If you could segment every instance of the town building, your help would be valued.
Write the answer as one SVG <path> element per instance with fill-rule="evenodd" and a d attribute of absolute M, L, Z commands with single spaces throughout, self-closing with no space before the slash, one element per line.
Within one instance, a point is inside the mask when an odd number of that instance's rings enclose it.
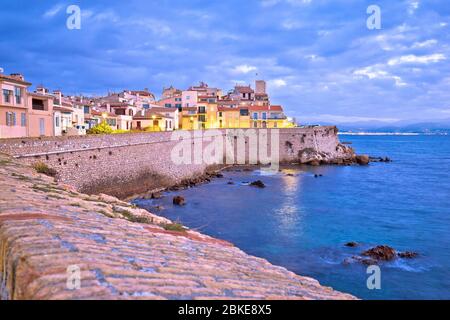
<path fill-rule="evenodd" d="M 6 75 L 0 74 L 0 89 L 1 93 L 0 100 L 0 138 L 5 138 L 24 137 L 28 135 L 28 107 L 27 88 L 32 84 L 25 81 L 24 77 L 19 74 L 12 74 L 8 76 Z"/>

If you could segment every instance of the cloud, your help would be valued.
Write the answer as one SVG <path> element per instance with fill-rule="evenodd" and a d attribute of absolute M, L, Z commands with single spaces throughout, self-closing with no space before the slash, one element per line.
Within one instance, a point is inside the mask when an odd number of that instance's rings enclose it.
<path fill-rule="evenodd" d="M 283 79 L 271 79 L 273 80 L 269 80 L 268 83 L 269 86 L 273 86 L 277 88 L 279 88 L 287 86 L 287 82 Z"/>
<path fill-rule="evenodd" d="M 63 5 L 62 4 L 58 4 L 54 6 L 46 11 L 45 12 L 43 15 L 44 18 L 51 18 L 57 15 L 63 9 Z"/>
<path fill-rule="evenodd" d="M 396 86 L 403 86 L 407 85 L 404 81 L 400 76 L 390 74 L 390 73 L 385 70 L 382 69 L 384 65 L 373 65 L 375 66 L 371 66 L 356 70 L 352 73 L 357 77 L 358 77 L 362 76 L 372 80 L 373 79 L 384 79 L 393 80 Z"/>
<path fill-rule="evenodd" d="M 258 69 L 254 66 L 252 66 L 244 64 L 245 65 L 240 65 L 235 67 L 232 71 L 235 73 L 247 74 L 253 71 L 255 71 Z"/>
<path fill-rule="evenodd" d="M 388 61 L 388 66 L 393 66 L 403 64 L 425 64 L 436 63 L 438 62 L 446 59 L 445 55 L 440 53 L 436 53 L 436 54 L 427 55 L 423 56 L 419 56 L 413 55 L 414 54 L 399 57 L 393 58 Z"/>

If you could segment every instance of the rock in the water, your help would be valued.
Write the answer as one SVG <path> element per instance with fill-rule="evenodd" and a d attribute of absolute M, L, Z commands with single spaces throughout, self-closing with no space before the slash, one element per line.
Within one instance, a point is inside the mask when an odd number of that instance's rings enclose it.
<path fill-rule="evenodd" d="M 320 166 L 320 161 L 316 159 L 309 161 L 307 164 L 311 166 Z"/>
<path fill-rule="evenodd" d="M 161 193 L 159 192 L 155 192 L 157 193 L 152 193 L 151 198 L 152 199 L 161 199 L 163 197 Z"/>
<path fill-rule="evenodd" d="M 173 204 L 176 205 L 181 206 L 185 205 L 185 198 L 181 196 L 175 196 L 173 199 Z"/>
<path fill-rule="evenodd" d="M 230 181 L 226 184 L 230 185 L 234 185 L 235 183 L 232 181 Z"/>
<path fill-rule="evenodd" d="M 360 245 L 356 242 L 349 242 L 344 245 L 347 247 L 356 247 Z"/>
<path fill-rule="evenodd" d="M 414 252 L 402 252 L 397 255 L 401 258 L 409 259 L 416 258 L 418 255 L 418 253 Z"/>
<path fill-rule="evenodd" d="M 222 178 L 225 176 L 221 173 L 217 173 L 215 176 L 217 177 L 215 178 Z"/>
<path fill-rule="evenodd" d="M 356 156 L 356 162 L 360 165 L 368 165 L 370 161 L 370 159 L 368 155 L 360 155 Z"/>
<path fill-rule="evenodd" d="M 388 246 L 378 246 L 376 247 L 368 250 L 362 253 L 363 256 L 367 256 L 373 259 L 377 260 L 388 261 L 392 260 L 396 257 L 396 253 L 394 249 Z"/>
<path fill-rule="evenodd" d="M 255 181 L 251 183 L 250 182 L 250 186 L 261 188 L 265 188 L 266 187 L 264 183 L 265 182 L 260 181 L 262 180 L 259 180 Z"/>

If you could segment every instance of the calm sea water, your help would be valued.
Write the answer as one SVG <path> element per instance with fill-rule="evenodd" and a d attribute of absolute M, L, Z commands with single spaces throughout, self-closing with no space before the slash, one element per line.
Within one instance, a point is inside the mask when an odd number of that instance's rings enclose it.
<path fill-rule="evenodd" d="M 211 183 L 187 190 L 169 194 L 161 200 L 135 200 L 138 205 L 152 209 L 156 205 L 162 205 L 165 209 L 158 213 L 207 234 L 230 241 L 248 253 L 264 258 L 275 264 L 283 266 L 298 274 L 313 277 L 323 284 L 365 299 L 450 299 L 450 136 L 341 136 L 341 141 L 350 141 L 358 153 L 365 153 L 376 156 L 390 156 L 394 163 L 374 163 L 366 167 L 359 166 L 345 167 L 328 166 L 320 167 L 302 167 L 294 171 L 296 176 L 287 176 L 286 172 L 273 175 L 263 175 L 260 171 L 250 172 L 227 172 L 224 179 L 216 179 Z M 342 263 L 345 258 L 358 254 L 366 248 L 386 243 L 399 251 L 411 250 L 420 253 L 419 258 L 411 260 L 398 259 L 381 265 L 382 290 L 368 290 L 366 284 L 366 267 L 357 263 L 347 265 Z M 184 207 L 175 207 L 170 203 L 174 194 L 184 195 L 188 204 Z M 264 189 L 256 189 L 240 183 L 262 179 L 268 186 Z M 363 244 L 358 248 L 348 248 L 343 245 L 349 241 L 356 241 Z M 322 178 L 315 178 L 313 174 L 323 174 Z M 226 184 L 231 178 L 236 185 Z"/>

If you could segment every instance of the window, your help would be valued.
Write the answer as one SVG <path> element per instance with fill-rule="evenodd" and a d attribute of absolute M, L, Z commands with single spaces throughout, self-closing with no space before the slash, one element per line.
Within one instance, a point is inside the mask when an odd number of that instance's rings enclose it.
<path fill-rule="evenodd" d="M 6 125 L 9 126 L 15 126 L 16 124 L 16 113 L 14 112 L 6 112 Z"/>
<path fill-rule="evenodd" d="M 177 102 L 181 102 L 183 100 L 180 98 L 175 98 L 176 103 Z"/>
<path fill-rule="evenodd" d="M 254 112 L 253 115 L 253 119 L 256 120 L 258 119 L 258 113 Z"/>
<path fill-rule="evenodd" d="M 198 107 L 198 113 L 206 113 L 206 107 L 205 106 L 202 106 Z"/>
<path fill-rule="evenodd" d="M 278 127 L 278 123 L 276 122 L 274 122 L 274 128 L 277 128 Z"/>
<path fill-rule="evenodd" d="M 199 115 L 198 117 L 198 121 L 201 122 L 206 122 L 206 116 L 204 115 Z"/>
<path fill-rule="evenodd" d="M 89 114 L 90 112 L 90 107 L 88 106 L 84 106 L 84 114 Z"/>
<path fill-rule="evenodd" d="M 45 109 L 44 105 L 44 101 L 39 99 L 32 99 L 32 108 L 33 110 L 37 110 L 44 111 Z"/>
<path fill-rule="evenodd" d="M 15 87 L 15 96 L 16 104 L 21 104 L 22 99 L 21 88 L 17 87 Z"/>
<path fill-rule="evenodd" d="M 173 106 L 169 103 L 166 103 L 165 106 L 166 108 L 170 108 Z"/>
<path fill-rule="evenodd" d="M 58 115 L 56 118 L 55 116 L 55 127 L 59 127 L 60 125 L 60 119 Z"/>
<path fill-rule="evenodd" d="M 150 107 L 150 105 L 148 104 L 143 104 L 143 109 L 149 109 Z"/>
<path fill-rule="evenodd" d="M 129 109 L 129 116 L 133 116 L 134 114 L 133 109 Z"/>
<path fill-rule="evenodd" d="M 6 89 L 3 89 L 3 97 L 4 103 L 10 103 L 11 101 L 10 97 L 11 95 L 11 91 Z"/>
<path fill-rule="evenodd" d="M 264 112 L 262 114 L 262 119 L 265 120 L 267 119 L 267 114 L 268 113 Z"/>
<path fill-rule="evenodd" d="M 240 115 L 243 116 L 248 116 L 249 114 L 249 113 L 248 109 L 240 109 Z"/>
<path fill-rule="evenodd" d="M 186 100 L 190 100 L 190 96 L 186 96 Z"/>
<path fill-rule="evenodd" d="M 223 117 L 223 113 L 221 112 L 219 112 L 219 117 Z"/>
<path fill-rule="evenodd" d="M 177 104 L 174 106 L 178 109 L 182 108 L 182 104 Z"/>
<path fill-rule="evenodd" d="M 21 113 L 21 126 L 24 127 L 26 126 L 26 113 Z"/>
<path fill-rule="evenodd" d="M 256 128 L 258 127 L 258 123 L 255 121 L 254 120 L 253 127 Z"/>

